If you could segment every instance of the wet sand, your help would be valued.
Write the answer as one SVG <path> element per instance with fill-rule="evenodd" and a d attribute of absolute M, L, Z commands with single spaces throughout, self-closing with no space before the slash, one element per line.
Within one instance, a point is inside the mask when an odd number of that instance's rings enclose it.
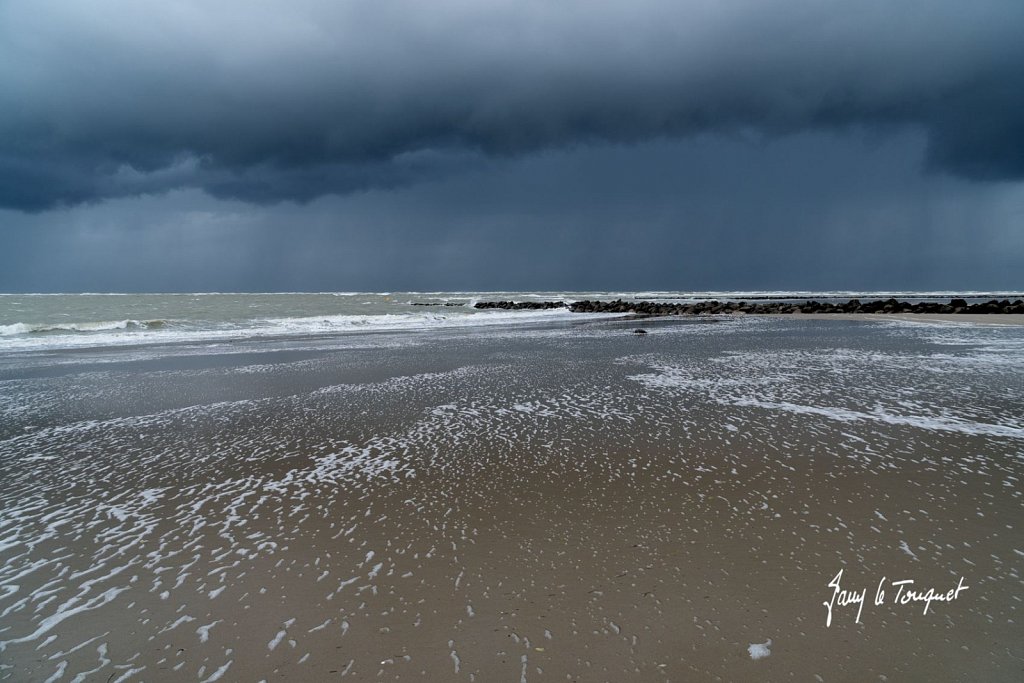
<path fill-rule="evenodd" d="M 171 357 L 39 367 L 41 358 L 1 374 L 5 428 L 0 454 L 9 474 L 0 485 L 0 680 L 83 680 L 686 680 L 1020 680 L 1024 670 L 1020 572 L 1024 561 L 1020 480 L 1024 472 L 1024 336 L 1014 328 L 907 325 L 785 316 L 707 324 L 688 321 L 654 324 L 643 338 L 628 334 L 635 322 L 480 335 L 380 337 L 380 348 Z M 952 603 L 894 605 L 894 586 L 880 606 L 873 599 L 882 578 L 946 592 L 963 579 L 968 588 Z M 836 606 L 827 628 L 828 584 L 843 569 L 842 587 L 867 591 L 867 605 Z"/>
<path fill-rule="evenodd" d="M 912 322 L 931 322 L 954 323 L 978 325 L 1012 325 L 1019 326 L 1024 325 L 1024 316 L 1017 314 L 931 314 L 927 313 L 867 314 L 834 314 L 814 313 L 806 314 L 797 312 L 790 314 L 767 314 L 771 317 L 782 317 L 794 315 L 812 319 L 860 320 L 889 321 L 894 319 Z"/>

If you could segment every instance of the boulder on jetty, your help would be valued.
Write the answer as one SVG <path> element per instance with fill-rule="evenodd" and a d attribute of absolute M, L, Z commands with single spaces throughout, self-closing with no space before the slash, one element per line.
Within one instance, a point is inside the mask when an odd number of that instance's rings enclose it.
<path fill-rule="evenodd" d="M 969 305 L 964 298 L 952 298 L 948 304 L 936 302 L 908 302 L 890 298 L 863 302 L 858 299 L 841 302 L 807 300 L 802 303 L 790 303 L 779 301 L 732 301 L 722 302 L 715 300 L 686 303 L 617 300 L 611 301 L 575 301 L 568 305 L 562 301 L 532 302 L 499 301 L 475 303 L 474 307 L 479 309 L 540 310 L 566 307 L 573 312 L 598 313 L 619 313 L 646 316 L 693 315 L 704 314 L 790 314 L 794 313 L 837 314 L 888 314 L 911 313 L 952 314 L 1024 314 L 1024 300 L 993 300 Z"/>

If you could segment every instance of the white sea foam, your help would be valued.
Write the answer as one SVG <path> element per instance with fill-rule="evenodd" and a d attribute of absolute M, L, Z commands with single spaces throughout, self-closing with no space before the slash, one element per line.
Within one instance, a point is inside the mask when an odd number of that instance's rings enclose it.
<path fill-rule="evenodd" d="M 273 651 L 277 647 L 287 634 L 285 630 L 279 630 L 271 641 L 269 641 L 267 646 L 269 651 Z"/>
<path fill-rule="evenodd" d="M 219 668 L 203 681 L 203 683 L 213 683 L 216 681 L 221 679 L 233 662 L 233 660 L 227 662 Z"/>
<path fill-rule="evenodd" d="M 927 430 L 957 432 L 965 434 L 990 436 L 1017 439 L 1024 439 L 1024 428 L 1012 426 L 969 421 L 954 418 L 920 415 L 900 415 L 881 410 L 870 412 L 855 411 L 836 407 L 803 405 L 787 402 L 757 400 L 752 398 L 738 398 L 725 402 L 731 405 L 745 407 L 756 407 L 807 415 L 813 415 L 841 422 L 873 421 L 895 425 L 903 425 Z"/>
<path fill-rule="evenodd" d="M 702 396 L 723 406 L 760 409 L 824 419 L 840 423 L 874 423 L 985 437 L 1024 440 L 1024 423 L 1012 409 L 999 407 L 973 397 L 977 390 L 964 388 L 957 403 L 944 400 L 951 382 L 989 374 L 996 384 L 1007 383 L 1006 391 L 1012 394 L 1013 376 L 1019 373 L 1024 347 L 1019 336 L 983 327 L 936 334 L 933 327 L 909 329 L 903 324 L 882 328 L 887 334 L 921 336 L 926 344 L 954 347 L 948 352 L 924 346 L 914 352 L 891 353 L 846 348 L 722 353 L 703 362 L 684 362 L 648 357 L 635 357 L 631 360 L 649 366 L 654 372 L 630 376 L 650 389 L 673 394 Z M 896 373 L 906 378 L 907 387 L 900 392 L 877 392 L 866 388 L 875 386 Z M 834 391 L 832 382 L 862 389 Z M 770 329 L 790 322 L 757 321 Z"/>
<path fill-rule="evenodd" d="M 199 636 L 200 643 L 204 643 L 208 641 L 209 637 L 210 630 L 222 621 L 218 619 L 211 623 L 200 627 L 195 631 Z"/>
<path fill-rule="evenodd" d="M 748 645 L 748 652 L 751 658 L 755 660 L 767 657 L 771 654 L 770 649 L 773 640 L 769 639 L 764 643 L 753 643 Z"/>

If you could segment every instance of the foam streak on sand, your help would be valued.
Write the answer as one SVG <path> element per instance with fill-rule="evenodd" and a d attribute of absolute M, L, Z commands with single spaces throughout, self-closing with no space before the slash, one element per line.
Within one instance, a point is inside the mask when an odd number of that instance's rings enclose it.
<path fill-rule="evenodd" d="M 0 359 L 6 396 L 0 402 L 0 616 L 1 680 L 186 676 L 204 680 L 339 677 L 509 679 L 748 679 L 772 666 L 773 675 L 807 678 L 836 664 L 824 655 L 844 625 L 816 629 L 819 614 L 805 611 L 841 562 L 851 574 L 903 575 L 970 571 L 971 591 L 987 599 L 941 605 L 919 623 L 864 614 L 864 653 L 843 663 L 847 677 L 883 672 L 895 679 L 913 672 L 962 674 L 982 660 L 986 680 L 1009 679 L 1018 670 L 1006 653 L 1021 640 L 1012 601 L 997 599 L 1019 577 L 1022 545 L 1011 540 L 1021 513 L 1024 335 L 1009 329 L 758 319 L 708 325 L 674 322 L 635 338 L 628 323 L 424 337 L 418 345 L 317 348 L 293 355 L 210 354 L 194 364 L 159 358 L 108 363 L 96 373 L 91 356 L 53 354 L 19 365 L 17 353 Z M 966 663 L 939 646 L 954 636 L 978 655 Z"/>
<path fill-rule="evenodd" d="M 843 422 L 874 420 L 890 424 L 911 426 L 921 429 L 960 432 L 970 434 L 986 435 L 1018 439 L 1024 439 L 1024 429 L 1005 425 L 998 425 L 914 415 L 892 415 L 881 410 L 871 413 L 860 412 L 832 407 L 821 407 L 801 405 L 784 402 L 761 401 L 754 399 L 737 399 L 730 405 L 741 406 L 751 406 L 796 413 L 820 416 Z"/>
<path fill-rule="evenodd" d="M 895 323 L 886 328 L 894 335 L 926 339 L 957 348 L 957 353 L 936 353 L 932 348 L 917 354 L 827 348 L 793 351 L 729 354 L 711 359 L 711 363 L 668 361 L 655 357 L 639 359 L 654 371 L 630 377 L 653 389 L 702 396 L 724 406 L 781 411 L 842 422 L 873 422 L 929 430 L 1024 440 L 1024 423 L 1012 403 L 1007 410 L 973 398 L 970 377 L 973 373 L 998 373 L 1002 382 L 1009 380 L 1012 387 L 1012 375 L 1024 353 L 1021 335 L 988 334 L 977 328 L 962 328 L 937 334 L 932 326 Z M 906 388 L 901 392 L 879 392 L 863 388 L 883 386 L 884 378 L 895 373 L 902 375 Z M 946 386 L 962 382 L 964 387 L 958 402 L 947 401 Z M 848 386 L 841 393 L 833 390 L 830 383 L 838 379 Z M 846 401 L 847 405 L 835 405 L 836 398 Z"/>
<path fill-rule="evenodd" d="M 755 660 L 767 657 L 771 654 L 770 649 L 773 640 L 769 639 L 765 643 L 751 644 L 749 645 L 748 650 L 750 657 Z"/>

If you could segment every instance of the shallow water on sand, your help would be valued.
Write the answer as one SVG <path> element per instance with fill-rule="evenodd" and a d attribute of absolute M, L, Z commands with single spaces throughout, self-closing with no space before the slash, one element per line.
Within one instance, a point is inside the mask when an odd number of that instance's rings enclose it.
<path fill-rule="evenodd" d="M 649 335 L 630 335 L 636 322 L 370 335 L 364 337 L 6 355 L 0 367 L 0 680 L 328 680 L 341 677 L 435 680 L 647 680 L 854 679 L 1019 680 L 1024 673 L 1021 591 L 1024 452 L 1024 328 L 784 319 L 731 319 L 719 322 L 645 320 Z M 956 601 L 894 605 L 895 586 L 879 606 L 873 600 L 882 577 L 944 592 L 966 583 Z M 843 588 L 868 590 L 864 608 L 837 605 L 826 628 L 829 583 L 841 569 Z"/>

